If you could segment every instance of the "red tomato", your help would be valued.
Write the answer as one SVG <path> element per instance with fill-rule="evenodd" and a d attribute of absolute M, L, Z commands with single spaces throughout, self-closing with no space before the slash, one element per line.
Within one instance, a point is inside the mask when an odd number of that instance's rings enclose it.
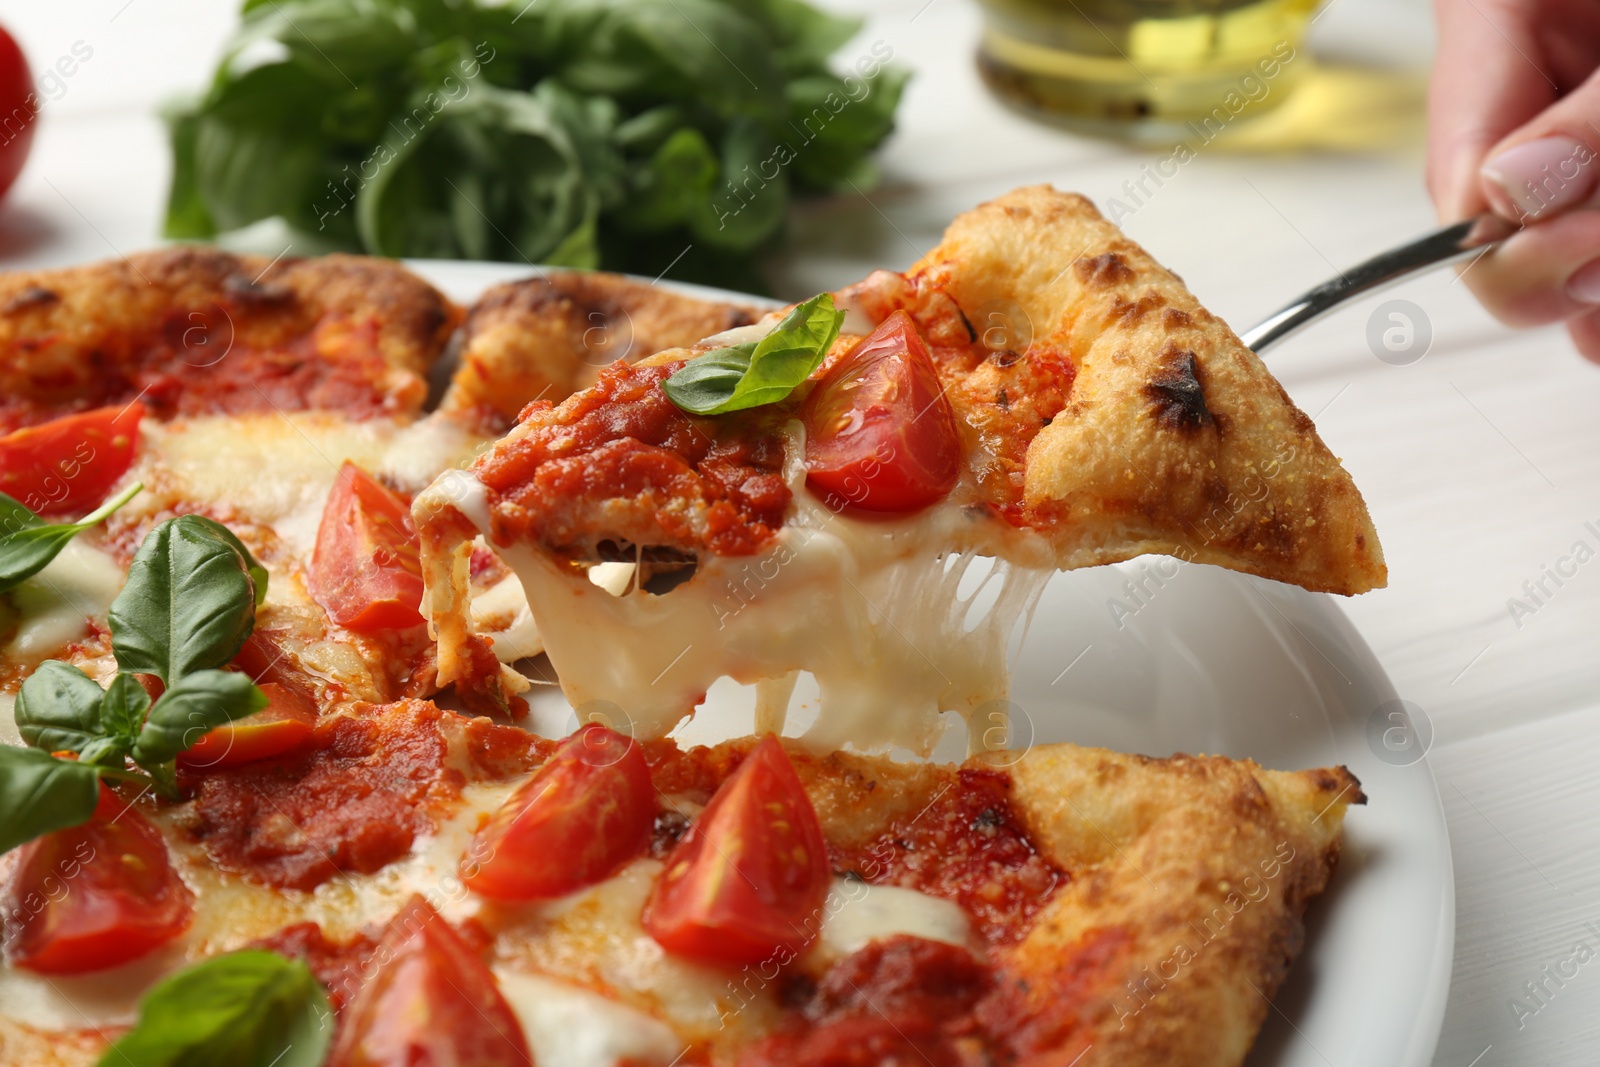
<path fill-rule="evenodd" d="M 111 406 L 56 419 L 41 425 L 23 428 L 0 438 L 0 492 L 5 492 L 39 514 L 87 511 L 98 505 L 132 464 L 141 419 L 146 412 L 142 404 L 136 401 L 124 406 Z"/>
<path fill-rule="evenodd" d="M 249 716 L 212 729 L 176 759 L 191 769 L 204 769 L 241 764 L 287 753 L 302 746 L 311 736 L 317 721 L 316 705 L 310 694 L 291 684 L 265 682 L 258 685 L 270 702 L 267 707 Z"/>
<path fill-rule="evenodd" d="M 194 898 L 171 864 L 162 836 L 142 815 L 104 787 L 98 808 L 87 823 L 43 836 L 21 847 L 5 893 L 6 958 L 12 965 L 45 974 L 79 974 L 117 966 L 154 951 L 189 928 Z"/>
<path fill-rule="evenodd" d="M 4 29 L 0 29 L 0 196 L 9 189 L 22 168 L 30 150 L 39 103 L 25 57 L 14 39 Z"/>
<path fill-rule="evenodd" d="M 423 593 L 420 560 L 420 545 L 406 501 L 348 460 L 343 464 L 322 516 L 309 574 L 312 594 L 336 622 L 353 630 L 399 629 L 419 625 L 423 620 L 419 610 Z"/>
<path fill-rule="evenodd" d="M 955 419 L 926 345 L 909 317 L 898 310 L 829 370 L 815 385 L 801 412 L 806 431 L 805 459 L 810 487 L 825 499 L 871 511 L 900 512 L 919 510 L 944 498 L 956 484 L 961 468 L 961 447 Z"/>
<path fill-rule="evenodd" d="M 510 796 L 462 859 L 461 876 L 466 887 L 482 895 L 503 900 L 547 899 L 562 896 L 604 879 L 626 861 L 645 851 L 656 811 L 655 793 L 648 766 L 638 744 L 599 724 L 589 724 L 568 738 L 541 769 Z"/>
<path fill-rule="evenodd" d="M 373 972 L 341 1016 L 335 1044 L 326 1067 L 531 1067 L 532 1061 L 520 1023 L 501 994 L 491 972 L 458 934 L 419 896 L 412 897 L 390 924 L 369 965 Z"/>
<path fill-rule="evenodd" d="M 815 936 L 832 874 L 818 819 L 793 767 L 776 736 L 768 734 L 726 780 L 666 861 L 666 868 L 646 904 L 642 922 L 649 933 L 668 951 L 703 960 L 738 966 L 774 959 L 781 963 L 801 951 Z"/>

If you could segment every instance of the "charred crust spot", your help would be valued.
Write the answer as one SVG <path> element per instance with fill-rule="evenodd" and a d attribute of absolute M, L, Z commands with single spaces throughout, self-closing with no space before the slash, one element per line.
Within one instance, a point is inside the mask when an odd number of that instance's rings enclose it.
<path fill-rule="evenodd" d="M 1169 307 L 1163 314 L 1162 323 L 1163 327 L 1169 330 L 1175 330 L 1189 327 L 1193 325 L 1193 317 L 1187 312 L 1181 309 Z"/>
<path fill-rule="evenodd" d="M 1149 314 L 1164 307 L 1166 302 L 1159 294 L 1151 292 L 1141 297 L 1135 302 L 1119 298 L 1114 301 L 1108 315 L 1110 321 L 1121 326 L 1130 327 L 1139 323 Z"/>
<path fill-rule="evenodd" d="M 1002 388 L 997 391 L 996 398 L 996 403 L 1003 411 L 1009 411 L 1010 407 L 1010 401 L 1007 392 L 1005 388 Z"/>
<path fill-rule="evenodd" d="M 294 292 L 289 286 L 279 283 L 262 283 L 240 274 L 232 274 L 223 281 L 222 289 L 227 298 L 240 305 L 255 307 L 284 304 L 294 300 Z"/>
<path fill-rule="evenodd" d="M 651 855 L 656 858 L 665 858 L 673 849 L 689 827 L 689 819 L 680 812 L 671 809 L 658 812 L 653 822 L 651 844 Z"/>
<path fill-rule="evenodd" d="M 1197 431 L 1215 423 L 1207 407 L 1194 353 L 1187 351 L 1177 352 L 1169 348 L 1163 355 L 1163 366 L 1145 387 L 1146 395 L 1152 400 L 1154 417 L 1163 428 L 1181 431 Z"/>
<path fill-rule="evenodd" d="M 1075 268 L 1080 280 L 1087 285 L 1108 287 L 1126 283 L 1134 277 L 1134 272 L 1120 253 L 1114 252 L 1107 252 L 1094 257 L 1076 260 Z"/>
<path fill-rule="evenodd" d="M 59 294 L 50 289 L 34 285 L 29 285 L 10 298 L 0 310 L 5 314 L 13 314 L 28 310 L 49 306 L 61 300 Z"/>
<path fill-rule="evenodd" d="M 960 320 L 968 335 L 968 343 L 975 343 L 978 338 L 978 334 L 970 320 L 962 309 L 951 300 L 951 303 L 955 308 Z"/>
<path fill-rule="evenodd" d="M 992 351 L 989 357 L 990 361 L 1000 368 L 1010 367 L 1022 358 L 1022 354 L 1010 348 L 1005 348 Z"/>

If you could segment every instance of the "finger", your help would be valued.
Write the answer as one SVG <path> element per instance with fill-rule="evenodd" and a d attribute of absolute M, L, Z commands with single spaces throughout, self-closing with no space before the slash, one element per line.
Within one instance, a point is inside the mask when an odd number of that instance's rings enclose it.
<path fill-rule="evenodd" d="M 1600 363 L 1600 309 L 1574 318 L 1568 321 L 1567 328 L 1575 346 L 1584 357 L 1593 362 Z"/>
<path fill-rule="evenodd" d="M 1600 211 L 1579 210 L 1527 228 L 1513 235 L 1495 250 L 1470 263 L 1461 277 L 1492 315 L 1511 326 L 1526 327 L 1558 321 L 1600 310 Z"/>
<path fill-rule="evenodd" d="M 1482 192 L 1496 213 L 1508 219 L 1524 223 L 1544 220 L 1590 201 L 1600 183 L 1600 167 L 1595 166 L 1600 134 L 1595 118 L 1600 117 L 1600 70 L 1576 89 L 1506 137 L 1491 150 L 1482 168 Z"/>
<path fill-rule="evenodd" d="M 1560 91 L 1537 61 L 1541 54 L 1529 15 L 1515 15 L 1516 8 L 1486 0 L 1436 0 L 1440 42 L 1429 94 L 1428 187 L 1442 221 L 1452 221 L 1482 212 L 1488 206 L 1480 184 L 1479 168 L 1490 148 L 1555 102 Z"/>

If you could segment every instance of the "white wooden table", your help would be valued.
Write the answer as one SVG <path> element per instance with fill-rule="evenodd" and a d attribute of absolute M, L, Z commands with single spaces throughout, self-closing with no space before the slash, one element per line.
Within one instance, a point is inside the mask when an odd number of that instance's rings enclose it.
<path fill-rule="evenodd" d="M 1580 541 L 1600 552 L 1600 369 L 1581 362 L 1555 328 L 1516 334 L 1496 325 L 1446 273 L 1340 313 L 1277 351 L 1268 362 L 1352 472 L 1370 504 L 1390 563 L 1391 586 L 1346 605 L 1405 697 L 1425 710 L 1437 730 L 1432 759 L 1451 825 L 1460 925 L 1452 990 L 1438 1067 L 1593 1062 L 1600 1031 L 1600 961 L 1532 1002 L 1524 990 L 1583 941 L 1600 950 L 1584 922 L 1600 919 L 1600 740 L 1600 559 L 1562 564 Z M 1421 182 L 1421 88 L 1432 41 L 1423 0 L 1334 0 L 1315 26 L 1314 50 L 1331 70 L 1290 108 L 1332 107 L 1300 124 L 1288 150 L 1251 152 L 1213 144 L 1138 204 L 1122 225 L 1187 280 L 1207 305 L 1241 328 L 1339 268 L 1434 224 Z M 235 17 L 233 3 L 160 0 L 80 0 L 72 5 L 0 0 L 0 20 L 17 35 L 38 71 L 82 41 L 94 52 L 46 104 L 31 163 L 0 211 L 0 263 L 7 267 L 79 263 L 156 243 L 169 165 L 156 105 L 203 82 Z M 851 53 L 881 39 L 918 73 L 903 104 L 901 127 L 883 155 L 886 183 L 866 196 L 810 204 L 797 219 L 795 240 L 773 276 L 788 296 L 849 282 L 874 266 L 903 267 L 932 245 L 952 215 L 1016 185 L 1047 180 L 1105 203 L 1170 150 L 1139 151 L 1062 134 L 1012 115 L 982 90 L 971 61 L 978 16 L 968 0 L 848 0 L 871 19 Z M 1400 367 L 1376 359 L 1366 340 L 1369 314 L 1388 295 L 1414 301 L 1432 323 L 1433 347 L 1421 361 Z M 1540 1010 L 1517 1023 L 1510 997 Z M 1514 618 L 1510 597 L 1536 609 Z M 1532 602 L 1524 582 L 1547 590 Z M 1559 587 L 1544 571 L 1565 568 Z"/>

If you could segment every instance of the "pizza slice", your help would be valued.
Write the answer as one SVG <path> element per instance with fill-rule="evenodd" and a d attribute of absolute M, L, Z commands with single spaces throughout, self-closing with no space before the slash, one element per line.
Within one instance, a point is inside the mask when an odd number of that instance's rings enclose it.
<path fill-rule="evenodd" d="M 182 804 L 107 798 L 92 822 L 39 840 L 3 858 L 6 966 L 0 969 L 0 1059 L 19 1067 L 114 1062 L 160 1053 L 185 1062 L 221 1062 L 220 1053 L 270 1062 L 292 1034 L 299 1062 L 327 1064 L 446 1062 L 553 1067 L 825 1067 L 892 1063 L 1229 1067 L 1242 1061 L 1303 938 L 1303 913 L 1333 872 L 1346 805 L 1363 801 L 1358 784 L 1343 768 L 1286 773 L 1219 758 L 1147 759 L 1061 744 L 941 766 L 846 753 L 817 754 L 769 736 L 696 749 L 635 741 L 593 724 L 560 744 L 413 700 L 328 718 L 300 751 L 232 767 L 181 765 Z M 199 990 L 217 966 L 242 970 L 230 989 Z M 211 1034 L 192 1011 L 202 1001 L 231 1024 Z"/>
<path fill-rule="evenodd" d="M 480 537 L 520 576 L 551 663 L 574 706 L 622 710 L 642 736 L 662 736 L 690 713 L 720 676 L 763 685 L 762 707 L 782 707 L 796 672 L 811 671 L 821 691 L 821 712 L 807 739 L 820 748 L 905 746 L 926 754 L 941 732 L 940 712 L 970 713 L 1006 693 L 1005 641 L 1050 572 L 1160 552 L 1346 595 L 1384 584 L 1381 549 L 1354 483 L 1261 363 L 1170 274 L 1078 197 L 1039 187 L 1019 190 L 957 219 L 939 246 L 905 275 L 878 272 L 859 284 L 691 346 L 605 369 L 595 384 L 559 403 L 539 402 L 467 472 L 450 472 L 417 501 L 431 620 L 438 633 L 440 681 L 468 682 L 486 656 L 466 625 L 469 547 Z M 594 569 L 632 560 L 663 573 L 664 583 L 634 581 L 614 596 Z M 980 557 L 996 558 L 983 598 L 969 592 Z"/>

